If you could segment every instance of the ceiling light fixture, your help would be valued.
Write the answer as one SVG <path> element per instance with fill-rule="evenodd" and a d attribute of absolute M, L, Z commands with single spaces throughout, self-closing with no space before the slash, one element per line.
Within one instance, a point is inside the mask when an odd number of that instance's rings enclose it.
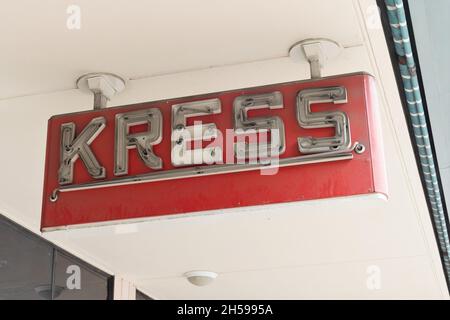
<path fill-rule="evenodd" d="M 191 271 L 184 274 L 184 275 L 190 283 L 196 286 L 205 286 L 210 284 L 214 281 L 213 280 L 217 278 L 218 274 L 214 272 L 208 271 Z"/>

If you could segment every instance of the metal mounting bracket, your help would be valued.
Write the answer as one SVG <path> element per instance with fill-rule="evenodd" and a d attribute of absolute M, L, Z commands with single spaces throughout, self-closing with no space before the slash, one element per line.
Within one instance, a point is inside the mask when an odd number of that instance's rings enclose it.
<path fill-rule="evenodd" d="M 342 50 L 342 46 L 335 41 L 324 38 L 312 38 L 300 41 L 296 43 L 290 48 L 289 53 L 290 58 L 295 62 L 303 62 L 306 60 L 310 65 L 311 78 L 314 79 L 321 78 L 322 74 L 321 73 L 322 69 L 326 62 L 338 56 Z"/>
<path fill-rule="evenodd" d="M 119 93 L 125 89 L 125 81 L 120 77 L 114 74 L 108 73 L 88 73 L 78 78 L 76 82 L 77 88 L 85 92 L 92 92 L 94 95 L 94 110 L 105 108 L 107 103 L 115 94 Z"/>

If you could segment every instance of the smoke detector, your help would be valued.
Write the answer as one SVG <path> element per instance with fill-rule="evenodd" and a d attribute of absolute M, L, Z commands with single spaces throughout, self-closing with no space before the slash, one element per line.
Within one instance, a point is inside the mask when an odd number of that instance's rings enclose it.
<path fill-rule="evenodd" d="M 210 284 L 217 278 L 218 274 L 214 272 L 208 271 L 191 271 L 184 274 L 184 275 L 190 283 L 196 286 L 205 286 Z"/>

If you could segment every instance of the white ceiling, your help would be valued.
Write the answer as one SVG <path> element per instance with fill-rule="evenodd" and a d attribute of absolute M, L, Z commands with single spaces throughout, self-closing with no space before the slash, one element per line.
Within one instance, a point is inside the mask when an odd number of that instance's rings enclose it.
<path fill-rule="evenodd" d="M 291 0 L 264 1 L 258 0 L 192 0 L 188 1 L 172 0 L 133 1 L 85 0 L 76 1 L 81 13 L 81 29 L 71 31 L 65 26 L 68 15 L 65 10 L 73 1 L 50 0 L 46 1 L 9 1 L 0 12 L 0 29 L 11 32 L 2 32 L 0 60 L 0 98 L 12 97 L 74 88 L 77 76 L 84 73 L 104 70 L 122 75 L 126 78 L 133 79 L 156 75 L 286 56 L 289 47 L 298 40 L 308 37 L 332 37 L 346 47 L 361 44 L 361 38 L 356 20 L 349 17 L 348 9 L 352 10 L 352 1 L 346 0 L 305 1 Z M 334 21 L 332 29 L 325 21 Z"/>
<path fill-rule="evenodd" d="M 371 72 L 377 78 L 390 193 L 388 201 L 373 196 L 305 202 L 262 207 L 235 209 L 175 219 L 164 219 L 125 225 L 90 228 L 46 233 L 45 237 L 100 268 L 131 280 L 143 291 L 157 298 L 406 298 L 442 298 L 448 295 L 429 217 L 414 159 L 382 30 L 371 22 L 374 0 L 295 1 L 127 1 L 87 1 L 79 1 L 82 17 L 81 31 L 69 31 L 65 27 L 67 1 L 12 2 L 1 11 L 0 28 L 14 30 L 2 40 L 7 46 L 0 53 L 0 87 L 0 144 L 9 155 L 0 158 L 0 212 L 36 232 L 39 228 L 47 118 L 54 114 L 85 110 L 92 104 L 91 97 L 74 89 L 74 81 L 82 73 L 96 71 L 116 72 L 129 79 L 126 91 L 111 102 L 118 105 L 309 78 L 307 64 L 293 64 L 286 56 L 290 45 L 306 37 L 330 37 L 347 47 L 337 61 L 326 66 L 325 75 L 361 71 Z M 219 272 L 219 277 L 211 286 L 198 288 L 191 285 L 181 276 L 185 271 L 204 269 Z M 371 291 L 366 285 L 371 265 L 381 269 L 381 289 Z"/>

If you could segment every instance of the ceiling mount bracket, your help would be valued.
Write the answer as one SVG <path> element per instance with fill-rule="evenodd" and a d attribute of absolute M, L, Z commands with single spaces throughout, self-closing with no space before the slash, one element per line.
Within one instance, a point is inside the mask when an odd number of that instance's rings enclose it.
<path fill-rule="evenodd" d="M 119 93 L 125 89 L 125 81 L 120 77 L 114 74 L 108 73 L 102 73 L 90 73 L 83 75 L 77 79 L 76 84 L 77 88 L 85 92 L 92 92 L 94 95 L 94 110 L 102 109 L 106 107 L 107 103 L 115 94 Z"/>
<path fill-rule="evenodd" d="M 312 79 L 317 79 L 322 77 L 322 69 L 326 62 L 338 56 L 342 50 L 342 46 L 335 41 L 324 38 L 309 38 L 295 43 L 289 50 L 289 55 L 292 61 L 297 62 L 304 62 L 305 60 L 309 63 L 311 76 Z"/>

